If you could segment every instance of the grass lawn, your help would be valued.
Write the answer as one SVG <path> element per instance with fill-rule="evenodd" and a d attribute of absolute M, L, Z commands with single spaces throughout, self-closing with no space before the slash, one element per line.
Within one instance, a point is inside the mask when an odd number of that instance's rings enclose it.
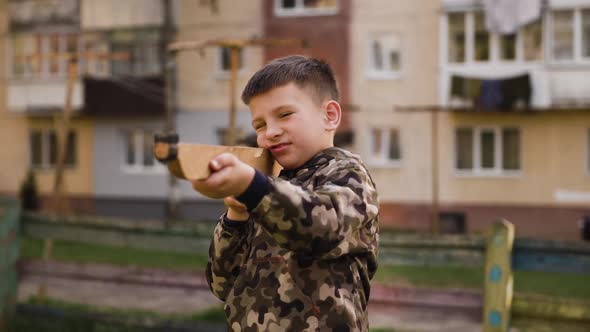
<path fill-rule="evenodd" d="M 477 289 L 481 288 L 484 280 L 483 268 L 459 267 L 436 267 L 414 266 L 381 266 L 378 271 L 374 280 L 390 284 L 403 285 L 409 285 L 419 287 L 450 288 L 466 288 Z M 570 273 L 545 272 L 533 271 L 514 271 L 514 284 L 515 292 L 543 294 L 544 295 L 571 298 L 590 300 L 590 286 L 587 275 Z"/>
<path fill-rule="evenodd" d="M 207 260 L 207 256 L 200 254 L 187 254 L 111 247 L 62 241 L 54 241 L 52 258 L 56 260 L 74 262 L 91 262 L 121 265 L 131 265 L 156 268 L 186 270 L 204 270 Z M 374 280 L 389 284 L 422 287 L 447 288 L 465 288 L 478 289 L 482 287 L 483 281 L 483 272 L 482 268 L 456 267 L 391 266 L 380 266 L 376 276 Z M 570 298 L 590 300 L 590 288 L 587 275 L 567 273 L 524 271 L 515 271 L 515 291 Z M 23 237 L 21 243 L 21 256 L 25 258 L 41 258 L 43 244 L 41 240 Z"/>
<path fill-rule="evenodd" d="M 113 247 L 63 241 L 54 241 L 52 253 L 52 259 L 69 262 L 87 262 L 102 263 L 118 265 L 130 265 L 144 267 L 181 270 L 204 270 L 207 262 L 207 256 L 200 254 L 188 254 L 127 248 Z M 21 240 L 21 258 L 42 258 L 43 240 L 24 237 Z"/>

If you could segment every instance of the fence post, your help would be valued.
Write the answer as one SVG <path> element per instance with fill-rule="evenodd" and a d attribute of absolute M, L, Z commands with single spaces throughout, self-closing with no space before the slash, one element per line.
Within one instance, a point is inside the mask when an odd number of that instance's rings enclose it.
<path fill-rule="evenodd" d="M 511 255 L 514 239 L 514 226 L 508 221 L 501 219 L 493 224 L 488 231 L 486 246 L 486 256 L 484 282 L 484 297 L 483 332 L 507 332 L 509 328 L 510 314 L 513 291 L 513 278 L 511 264 Z"/>

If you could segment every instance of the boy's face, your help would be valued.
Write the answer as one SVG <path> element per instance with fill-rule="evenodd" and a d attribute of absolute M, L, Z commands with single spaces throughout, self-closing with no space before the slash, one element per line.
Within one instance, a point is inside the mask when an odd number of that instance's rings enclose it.
<path fill-rule="evenodd" d="M 334 101 L 318 104 L 308 89 L 298 87 L 295 83 L 289 83 L 252 98 L 249 105 L 253 120 L 252 125 L 256 132 L 258 146 L 269 149 L 274 158 L 286 169 L 292 169 L 301 166 L 321 151 L 333 145 L 333 137 L 331 132 L 335 129 L 328 119 L 326 110 Z"/>

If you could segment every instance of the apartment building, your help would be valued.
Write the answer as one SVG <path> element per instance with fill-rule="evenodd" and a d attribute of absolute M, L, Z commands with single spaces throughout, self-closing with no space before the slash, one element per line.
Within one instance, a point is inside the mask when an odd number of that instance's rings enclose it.
<path fill-rule="evenodd" d="M 45 2 L 43 6 L 34 1 L 3 1 L 3 14 L 7 16 L 4 49 L 2 57 L 6 66 L 3 94 L 6 98 L 1 111 L 3 119 L 1 123 L 6 126 L 2 132 L 11 143 L 8 149 L 8 162 L 2 174 L 1 191 L 13 194 L 17 192 L 28 169 L 34 169 L 41 192 L 48 193 L 53 190 L 53 172 L 57 157 L 56 138 L 53 122 L 63 109 L 66 97 L 67 59 L 56 54 L 78 50 L 80 42 L 79 36 L 80 22 L 78 13 L 80 6 L 79 1 L 72 0 L 59 3 L 55 1 Z M 80 147 L 92 144 L 92 136 L 89 121 L 80 116 L 82 102 L 81 83 L 78 79 L 74 84 L 72 103 L 74 114 L 71 128 L 67 135 L 68 140 L 64 176 L 67 190 L 79 199 L 78 206 L 84 205 L 87 198 L 91 196 L 93 188 L 91 151 Z"/>
<path fill-rule="evenodd" d="M 73 112 L 67 139 L 64 175 L 64 186 L 73 211 L 79 213 L 107 213 L 112 209 L 109 205 L 109 195 L 116 191 L 118 195 L 141 196 L 150 185 L 150 179 L 143 178 L 126 187 L 124 181 L 137 175 L 136 169 L 151 166 L 161 174 L 161 186 L 165 187 L 165 168 L 156 166 L 148 147 L 153 138 L 141 136 L 144 128 L 160 128 L 164 118 L 163 78 L 161 68 L 161 39 L 160 34 L 164 1 L 111 1 L 77 0 L 51 1 L 26 0 L 7 2 L 3 12 L 7 17 L 4 59 L 7 66 L 6 101 L 2 110 L 4 135 L 13 137 L 9 155 L 11 167 L 2 173 L 1 190 L 9 195 L 17 192 L 27 170 L 32 169 L 36 174 L 44 208 L 49 208 L 53 191 L 58 146 L 56 137 L 55 124 L 61 121 L 66 100 L 66 87 L 68 79 L 68 61 L 73 57 L 78 69 L 74 81 L 71 101 Z M 110 57 L 113 54 L 124 54 L 127 59 Z M 135 190 L 124 192 L 130 186 Z"/>
<path fill-rule="evenodd" d="M 513 222 L 519 235 L 571 239 L 580 239 L 580 220 L 590 213 L 589 140 L 590 115 L 588 107 L 588 44 L 589 1 L 539 1 L 538 14 L 509 33 L 487 29 L 486 17 L 507 8 L 488 7 L 485 1 L 467 0 L 417 1 L 399 1 L 394 8 L 383 1 L 358 4 L 352 10 L 351 85 L 352 101 L 359 109 L 352 122 L 355 129 L 355 150 L 367 160 L 381 192 L 382 221 L 384 225 L 425 230 L 433 228 L 437 219 L 444 232 L 483 232 L 494 219 L 505 218 Z"/>

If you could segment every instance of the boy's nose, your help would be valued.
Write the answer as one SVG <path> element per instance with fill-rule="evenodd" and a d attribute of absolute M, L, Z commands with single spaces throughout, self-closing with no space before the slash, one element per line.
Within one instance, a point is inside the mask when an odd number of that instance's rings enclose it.
<path fill-rule="evenodd" d="M 271 140 L 275 138 L 280 136 L 282 132 L 282 128 L 281 130 L 280 126 L 274 125 L 268 125 L 267 123 L 267 126 L 265 134 L 266 138 Z"/>

